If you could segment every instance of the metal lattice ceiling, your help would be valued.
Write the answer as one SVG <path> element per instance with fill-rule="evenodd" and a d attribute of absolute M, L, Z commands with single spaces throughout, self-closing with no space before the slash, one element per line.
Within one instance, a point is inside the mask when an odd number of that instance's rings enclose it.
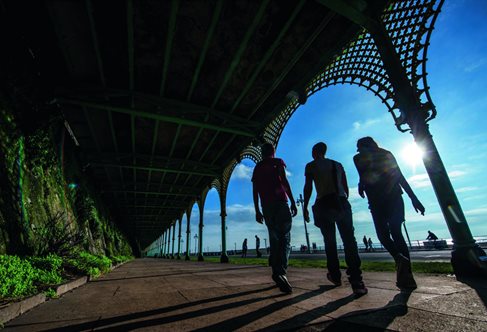
<path fill-rule="evenodd" d="M 219 178 L 232 160 L 239 159 L 243 150 L 263 137 L 265 130 L 290 102 L 290 91 L 304 91 L 310 81 L 362 30 L 360 26 L 322 4 L 327 2 L 340 5 L 342 1 L 284 1 L 274 0 L 252 1 L 237 0 L 151 1 L 101 1 L 49 0 L 32 2 L 11 0 L 1 2 L 3 28 L 9 27 L 9 42 L 18 54 L 27 50 L 33 58 L 28 61 L 18 56 L 19 63 L 29 63 L 29 70 L 36 71 L 35 82 L 40 100 L 48 101 L 62 111 L 80 145 L 84 160 L 112 212 L 131 228 L 141 247 L 145 247 L 187 209 L 190 205 L 214 180 Z M 386 7 L 387 1 L 366 1 L 346 1 L 359 8 L 364 16 L 379 17 Z"/>

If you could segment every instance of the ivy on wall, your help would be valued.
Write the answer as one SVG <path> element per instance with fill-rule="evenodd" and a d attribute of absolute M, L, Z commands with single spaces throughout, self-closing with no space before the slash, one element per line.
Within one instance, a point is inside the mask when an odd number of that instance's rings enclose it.
<path fill-rule="evenodd" d="M 15 113 L 0 99 L 0 254 L 41 255 L 51 251 L 62 254 L 63 246 L 75 246 L 95 254 L 112 256 L 123 255 L 132 255 L 132 251 L 125 236 L 121 232 L 103 207 L 103 203 L 96 197 L 94 188 L 83 175 L 74 156 L 65 145 L 65 130 L 60 119 L 49 119 L 25 134 L 16 121 Z"/>

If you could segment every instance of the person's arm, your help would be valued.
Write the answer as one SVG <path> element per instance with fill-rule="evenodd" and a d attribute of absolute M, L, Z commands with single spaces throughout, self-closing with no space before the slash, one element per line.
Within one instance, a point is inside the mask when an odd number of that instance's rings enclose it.
<path fill-rule="evenodd" d="M 345 171 L 342 165 L 340 165 L 342 171 L 342 175 L 341 182 L 345 192 L 347 199 L 349 196 L 349 191 L 348 184 Z"/>
<path fill-rule="evenodd" d="M 303 210 L 303 215 L 306 222 L 310 221 L 308 208 L 309 200 L 310 200 L 313 189 L 312 183 L 313 179 L 312 179 L 311 175 L 307 174 L 305 176 L 305 184 L 303 190 L 304 197 Z"/>
<path fill-rule="evenodd" d="M 416 212 L 420 212 L 423 216 L 425 212 L 425 208 L 414 193 L 412 189 L 407 181 L 403 175 L 394 157 L 392 156 L 393 159 L 396 164 L 396 169 L 398 173 L 399 183 L 400 185 L 408 195 L 410 198 L 413 206 Z"/>
<path fill-rule="evenodd" d="M 290 185 L 288 181 L 285 173 L 285 169 L 283 165 L 279 165 L 278 168 L 278 173 L 284 186 L 286 193 L 288 197 L 291 201 L 291 213 L 293 217 L 297 215 L 297 210 L 296 203 L 293 197 Z"/>
<path fill-rule="evenodd" d="M 257 222 L 262 224 L 263 222 L 263 216 L 260 210 L 259 205 L 259 197 L 257 187 L 254 181 L 253 183 L 253 199 L 256 217 L 256 220 Z"/>
<path fill-rule="evenodd" d="M 365 192 L 364 194 L 365 188 L 362 179 L 362 175 L 363 171 L 359 165 L 359 155 L 355 155 L 353 159 L 355 165 L 358 173 L 359 175 L 358 191 L 359 195 L 363 198 L 365 198 Z"/>

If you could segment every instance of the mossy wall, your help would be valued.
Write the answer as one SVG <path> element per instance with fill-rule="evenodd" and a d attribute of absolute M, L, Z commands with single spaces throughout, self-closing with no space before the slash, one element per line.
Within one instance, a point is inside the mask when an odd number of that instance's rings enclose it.
<path fill-rule="evenodd" d="M 56 243 L 56 237 L 62 238 L 69 234 L 77 234 L 79 238 L 76 242 L 78 246 L 95 254 L 103 254 L 108 256 L 123 255 L 133 255 L 128 241 L 96 195 L 96 190 L 90 180 L 79 166 L 73 144 L 60 118 L 51 118 L 36 124 L 29 123 L 29 130 L 25 130 L 20 122 L 16 117 L 19 113 L 3 101 L 0 95 L 0 254 L 37 255 L 46 251 L 46 243 Z"/>

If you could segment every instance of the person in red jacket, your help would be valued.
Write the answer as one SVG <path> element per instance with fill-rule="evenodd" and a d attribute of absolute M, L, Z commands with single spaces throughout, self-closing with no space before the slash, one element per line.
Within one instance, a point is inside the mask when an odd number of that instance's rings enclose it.
<path fill-rule="evenodd" d="M 263 160 L 255 166 L 252 178 L 253 186 L 253 198 L 257 223 L 263 223 L 264 219 L 269 233 L 270 250 L 269 263 L 272 269 L 272 278 L 283 293 L 292 293 L 292 288 L 286 276 L 290 251 L 290 235 L 292 219 L 297 213 L 297 209 L 285 171 L 286 166 L 283 160 L 274 156 L 275 152 L 274 146 L 269 143 L 264 143 L 261 148 Z M 262 205 L 262 212 L 260 211 L 259 202 L 259 197 Z M 288 206 L 288 197 L 291 203 L 291 207 Z"/>

